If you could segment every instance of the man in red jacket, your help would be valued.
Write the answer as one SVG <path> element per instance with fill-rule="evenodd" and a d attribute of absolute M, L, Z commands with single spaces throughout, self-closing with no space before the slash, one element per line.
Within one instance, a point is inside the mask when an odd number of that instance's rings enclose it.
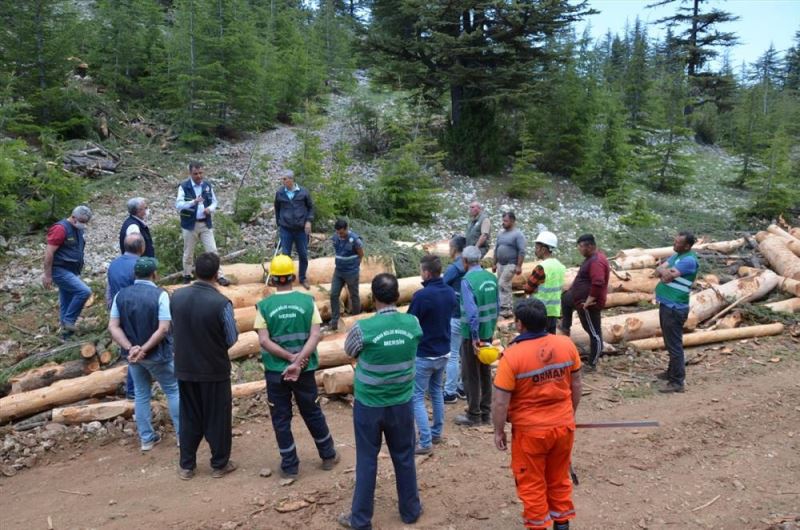
<path fill-rule="evenodd" d="M 602 354 L 603 346 L 601 322 L 601 311 L 605 306 L 609 280 L 610 268 L 607 258 L 602 252 L 598 251 L 595 239 L 592 234 L 584 234 L 578 238 L 577 243 L 578 250 L 585 259 L 580 268 L 571 288 L 562 295 L 562 318 L 561 329 L 564 334 L 569 336 L 572 323 L 572 312 L 576 310 L 582 326 L 589 335 L 590 339 L 590 351 L 588 363 L 584 366 L 587 371 L 595 370 L 597 361 Z"/>

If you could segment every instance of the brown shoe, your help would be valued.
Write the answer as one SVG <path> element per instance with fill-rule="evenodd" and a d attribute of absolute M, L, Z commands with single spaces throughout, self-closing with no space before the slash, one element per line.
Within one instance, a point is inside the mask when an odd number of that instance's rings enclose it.
<path fill-rule="evenodd" d="M 179 468 L 178 471 L 178 475 L 181 480 L 189 480 L 193 478 L 195 473 L 194 469 L 187 469 Z"/>
<path fill-rule="evenodd" d="M 237 469 L 237 465 L 231 460 L 229 460 L 225 467 L 217 469 L 216 468 L 212 470 L 211 475 L 212 478 L 221 478 L 227 474 L 231 473 Z"/>

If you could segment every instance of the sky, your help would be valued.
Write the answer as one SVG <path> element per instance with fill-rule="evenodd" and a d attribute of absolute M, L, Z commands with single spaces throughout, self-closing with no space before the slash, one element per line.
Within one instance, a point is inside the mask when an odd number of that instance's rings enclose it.
<path fill-rule="evenodd" d="M 739 21 L 723 24 L 720 29 L 735 32 L 739 37 L 740 43 L 729 49 L 731 63 L 734 68 L 738 68 L 742 62 L 752 63 L 769 48 L 771 42 L 781 54 L 794 44 L 794 35 L 800 28 L 800 0 L 709 0 L 701 4 L 701 8 L 717 8 L 740 17 Z M 663 33 L 663 26 L 658 26 L 650 23 L 675 13 L 680 0 L 670 5 L 647 9 L 646 6 L 657 0 L 588 0 L 589 7 L 602 12 L 589 17 L 575 27 L 579 36 L 589 23 L 593 37 L 600 38 L 610 29 L 612 33 L 623 33 L 627 20 L 632 26 L 638 14 L 642 23 L 648 23 L 647 30 L 650 37 L 661 37 Z"/>

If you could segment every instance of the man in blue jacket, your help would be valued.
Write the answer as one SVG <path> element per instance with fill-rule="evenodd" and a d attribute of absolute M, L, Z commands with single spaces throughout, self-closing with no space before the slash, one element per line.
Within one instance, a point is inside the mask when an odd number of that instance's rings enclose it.
<path fill-rule="evenodd" d="M 338 218 L 334 225 L 335 233 L 332 237 L 332 242 L 335 253 L 335 268 L 332 280 L 330 296 L 331 306 L 331 318 L 327 329 L 337 330 L 340 313 L 340 296 L 343 285 L 347 285 L 350 303 L 350 315 L 358 315 L 361 311 L 359 288 L 360 265 L 364 255 L 363 242 L 360 236 L 348 228 L 346 219 Z"/>
<path fill-rule="evenodd" d="M 309 289 L 309 285 L 306 278 L 308 263 L 308 239 L 311 232 L 311 224 L 314 218 L 313 203 L 309 191 L 296 184 L 293 171 L 287 169 L 282 177 L 283 185 L 276 192 L 274 203 L 274 208 L 281 244 L 281 253 L 291 257 L 293 244 L 296 248 L 299 260 L 299 281 L 304 288 Z"/>
<path fill-rule="evenodd" d="M 452 312 L 450 322 L 451 333 L 449 358 L 447 363 L 444 393 L 444 404 L 451 404 L 456 403 L 458 399 L 466 399 L 462 384 L 461 375 L 460 350 L 461 346 L 461 322 L 460 301 L 461 281 L 466 272 L 461 257 L 462 252 L 466 246 L 466 238 L 462 236 L 454 236 L 450 242 L 450 257 L 453 261 L 446 269 L 442 279 L 455 293 L 457 302 Z"/>
<path fill-rule="evenodd" d="M 424 333 L 417 348 L 416 359 L 415 388 L 413 397 L 415 418 L 418 434 L 418 442 L 415 450 L 415 454 L 429 454 L 432 450 L 432 444 L 441 443 L 444 420 L 443 381 L 445 368 L 449 359 L 451 332 L 450 321 L 452 312 L 456 305 L 456 294 L 441 278 L 442 265 L 439 256 L 427 255 L 420 260 L 420 274 L 422 278 L 423 289 L 414 293 L 408 313 L 417 317 Z M 429 423 L 425 400 L 425 391 L 429 392 L 433 411 L 433 427 Z"/>

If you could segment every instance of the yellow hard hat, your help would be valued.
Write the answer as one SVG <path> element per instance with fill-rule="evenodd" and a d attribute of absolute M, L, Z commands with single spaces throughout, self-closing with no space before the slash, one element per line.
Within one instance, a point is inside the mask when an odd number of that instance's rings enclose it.
<path fill-rule="evenodd" d="M 285 255 L 276 255 L 270 263 L 269 270 L 269 274 L 272 276 L 288 276 L 294 274 L 294 264 L 291 258 Z"/>
<path fill-rule="evenodd" d="M 480 362 L 484 364 L 489 365 L 498 360 L 500 354 L 500 350 L 496 347 L 490 344 L 484 344 L 479 348 L 478 353 L 478 358 Z"/>

